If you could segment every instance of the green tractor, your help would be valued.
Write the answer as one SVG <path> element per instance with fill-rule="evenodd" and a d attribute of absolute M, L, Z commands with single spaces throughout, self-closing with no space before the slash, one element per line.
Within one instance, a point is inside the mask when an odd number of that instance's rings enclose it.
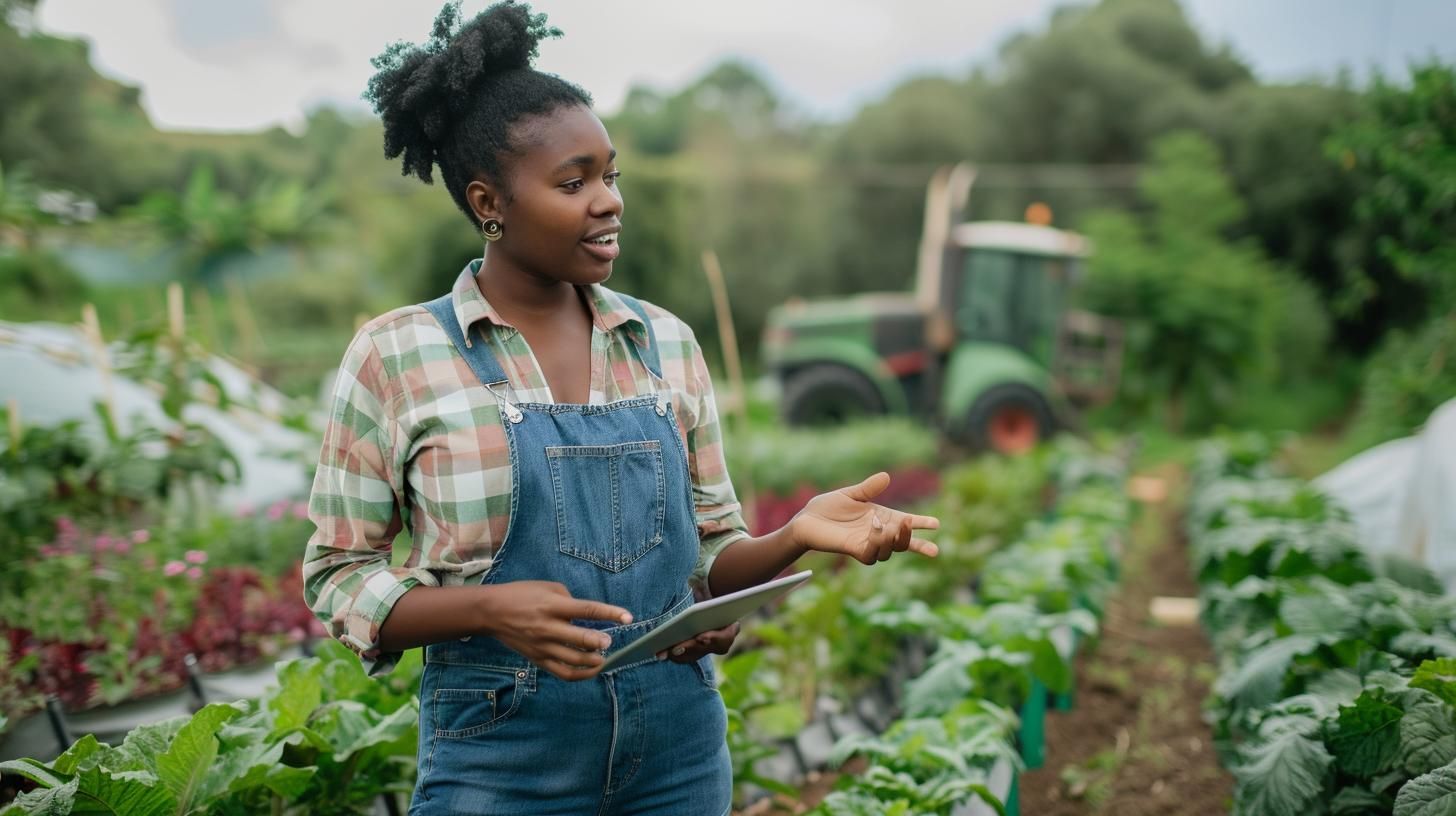
<path fill-rule="evenodd" d="M 1121 332 L 1117 323 L 1067 305 L 1090 248 L 1084 237 L 1042 224 L 994 221 L 961 223 L 961 214 L 976 173 L 964 164 L 939 170 L 927 188 L 926 214 L 914 293 L 872 293 L 834 300 L 786 303 L 770 313 L 762 342 L 766 367 L 781 383 L 781 413 L 790 425 L 828 424 L 866 415 L 911 415 L 929 420 L 955 440 L 977 449 L 1013 453 L 1025 452 L 1062 426 L 1074 424 L 1078 412 L 1115 394 L 1121 354 Z"/>

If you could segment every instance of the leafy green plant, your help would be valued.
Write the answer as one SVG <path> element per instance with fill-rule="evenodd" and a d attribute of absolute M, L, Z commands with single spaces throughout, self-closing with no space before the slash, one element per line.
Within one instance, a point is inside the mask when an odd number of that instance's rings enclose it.
<path fill-rule="evenodd" d="M 1440 595 L 1440 583 L 1420 565 L 1389 558 L 1374 562 L 1361 552 L 1345 512 L 1297 481 L 1278 479 L 1265 460 L 1231 455 L 1227 446 L 1209 446 L 1201 454 L 1189 524 L 1204 602 L 1203 621 L 1211 633 L 1222 664 L 1210 708 L 1220 752 L 1236 778 L 1235 814 L 1302 814 L 1325 807 L 1338 814 L 1440 814 L 1456 808 L 1456 777 L 1450 768 L 1456 749 L 1456 598 Z"/>
<path fill-rule="evenodd" d="M 872 800 L 882 806 L 907 808 L 904 812 L 920 814 L 948 813 L 950 808 L 975 796 L 1004 814 L 1003 804 L 985 785 L 991 766 L 1000 760 L 1020 769 L 1021 761 L 1010 741 L 1018 723 L 1013 712 L 982 699 L 964 699 L 940 716 L 899 720 L 884 735 L 847 737 L 836 744 L 830 763 L 837 766 L 858 755 L 873 762 L 867 772 L 841 781 L 838 795 L 827 798 L 821 808 L 810 813 L 827 814 L 888 811 L 858 811 L 851 808 L 866 808 Z"/>
<path fill-rule="evenodd" d="M 412 693 L 421 669 L 416 650 L 383 682 L 367 678 L 356 656 L 337 644 L 329 644 L 315 657 L 279 664 L 279 685 L 259 700 L 209 704 L 191 717 L 180 717 L 134 729 L 119 748 L 100 743 L 91 735 L 84 736 L 52 763 L 23 759 L 0 763 L 0 770 L 33 780 L 39 789 L 19 796 L 4 814 L 60 814 L 101 810 L 145 816 L 202 812 L 216 813 L 369 814 L 378 795 L 407 792 L 411 788 L 419 709 Z"/>
<path fill-rule="evenodd" d="M 1237 781 L 1235 814 L 1300 814 L 1333 796 L 1333 812 L 1442 813 L 1456 801 L 1449 784 L 1456 759 L 1456 707 L 1431 689 L 1389 672 L 1374 672 L 1343 687 L 1328 683 L 1323 690 L 1291 697 L 1259 714 L 1255 735 L 1239 746 L 1232 769 Z M 1416 673 L 1423 680 L 1437 675 L 1440 661 L 1426 661 Z M 1456 693 L 1456 682 L 1431 680 L 1426 685 Z"/>

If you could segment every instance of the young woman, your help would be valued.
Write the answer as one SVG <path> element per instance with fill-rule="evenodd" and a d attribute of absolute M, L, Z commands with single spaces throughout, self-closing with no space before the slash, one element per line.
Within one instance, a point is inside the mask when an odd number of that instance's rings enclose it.
<path fill-rule="evenodd" d="M 359 653 L 373 675 L 387 671 L 404 649 L 424 645 L 417 785 L 410 813 L 655 814 L 718 816 L 730 808 L 731 768 L 709 652 L 726 653 L 738 627 L 707 633 L 644 661 L 602 672 L 602 660 L 695 600 L 768 581 L 809 550 L 849 554 L 867 565 L 908 549 L 933 557 L 935 546 L 911 534 L 939 523 L 871 503 L 890 481 L 885 473 L 816 498 L 786 527 L 756 539 L 747 535 L 725 466 L 710 378 L 691 329 L 667 311 L 604 287 L 620 250 L 623 206 L 614 149 L 584 90 L 529 66 L 541 37 L 559 34 L 525 6 L 502 2 L 460 26 L 457 7 L 446 6 L 425 46 L 394 45 L 379 58 L 367 95 L 384 121 L 386 157 L 403 156 L 403 171 L 430 182 L 436 164 L 455 203 L 485 239 L 485 255 L 462 270 L 449 293 L 429 303 L 398 308 L 365 324 L 346 350 L 309 506 L 318 530 L 308 544 L 304 568 L 307 601 L 336 637 Z M 413 547 L 402 566 L 391 567 L 391 543 L 408 518 Z"/>

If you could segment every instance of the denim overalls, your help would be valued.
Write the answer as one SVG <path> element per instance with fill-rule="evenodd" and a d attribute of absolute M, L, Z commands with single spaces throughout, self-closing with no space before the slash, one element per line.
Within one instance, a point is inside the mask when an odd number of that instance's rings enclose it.
<path fill-rule="evenodd" d="M 440 814 L 724 816 L 731 807 L 732 770 L 726 743 L 726 717 L 709 656 L 689 665 L 649 658 L 582 681 L 567 682 L 541 670 L 493 637 L 478 635 L 427 646 L 421 683 L 418 777 L 409 814 L 413 816 Z M 424 305 L 439 322 L 482 384 L 498 397 L 513 473 L 509 530 L 482 582 L 489 585 L 522 580 L 556 581 L 566 586 L 573 597 L 615 604 L 631 611 L 634 623 L 574 622 L 613 635 L 608 655 L 694 602 L 688 582 L 700 550 L 687 459 L 671 406 L 664 392 L 601 405 L 514 403 L 505 398 L 505 373 L 484 342 L 466 343 L 449 295 Z M 648 326 L 649 346 L 639 354 L 656 381 L 662 378 L 655 337 L 640 302 L 622 295 Z"/>

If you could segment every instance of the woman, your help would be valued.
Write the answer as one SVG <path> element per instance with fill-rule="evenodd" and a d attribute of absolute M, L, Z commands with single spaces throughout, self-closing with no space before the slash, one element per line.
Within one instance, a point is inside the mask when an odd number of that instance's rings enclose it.
<path fill-rule="evenodd" d="M 757 539 L 747 536 L 724 464 L 710 379 L 692 331 L 670 313 L 604 287 L 617 255 L 623 205 L 613 147 L 584 90 L 529 67 L 541 37 L 559 35 L 524 6 L 502 2 L 459 27 L 457 7 L 446 6 L 425 46 L 394 45 L 380 57 L 367 95 L 384 121 L 386 155 L 428 183 L 437 164 L 449 193 L 485 240 L 485 255 L 461 272 L 449 294 L 429 303 L 396 309 L 362 326 L 344 357 L 309 508 L 318 529 L 309 543 L 304 567 L 307 601 L 336 637 L 359 653 L 373 675 L 386 671 L 407 647 L 426 647 L 420 694 L 419 776 L 410 813 L 657 814 L 720 816 L 730 808 L 731 769 L 710 652 L 726 653 L 738 627 L 705 633 L 649 660 L 603 672 L 603 659 L 703 595 L 722 594 L 770 580 L 809 550 L 846 553 L 868 564 L 907 549 L 934 556 L 934 544 L 911 537 L 912 528 L 935 528 L 934 518 L 907 515 L 870 503 L 889 482 L 886 473 L 814 499 L 788 526 Z M 401 567 L 391 567 L 391 543 L 408 517 L 414 546 Z"/>

